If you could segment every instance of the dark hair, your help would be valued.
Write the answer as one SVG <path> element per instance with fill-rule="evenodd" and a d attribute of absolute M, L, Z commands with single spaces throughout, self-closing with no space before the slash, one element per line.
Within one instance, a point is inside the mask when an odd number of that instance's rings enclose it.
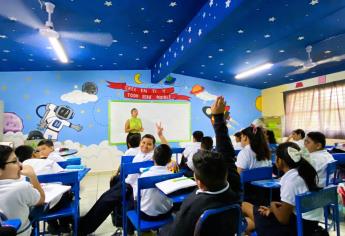
<path fill-rule="evenodd" d="M 307 138 L 308 137 L 314 141 L 312 142 L 319 143 L 320 143 L 322 147 L 322 149 L 325 148 L 326 142 L 326 138 L 324 134 L 320 132 L 310 132 L 307 134 Z"/>
<path fill-rule="evenodd" d="M 13 151 L 14 150 L 10 147 L 5 145 L 0 145 L 0 169 L 4 169 L 6 165 L 6 163 L 8 160 L 10 156 Z"/>
<path fill-rule="evenodd" d="M 234 135 L 235 137 L 240 138 L 241 138 L 241 132 L 236 132 Z"/>
<path fill-rule="evenodd" d="M 257 161 L 270 160 L 271 156 L 270 152 L 264 133 L 262 128 L 258 127 L 255 128 L 256 132 L 254 133 L 254 127 L 250 126 L 242 130 L 241 133 L 249 138 L 250 145 L 251 149 L 255 152 Z"/>
<path fill-rule="evenodd" d="M 207 150 L 211 151 L 213 148 L 213 140 L 210 136 L 206 136 L 202 138 L 201 143 L 201 147 L 203 150 Z"/>
<path fill-rule="evenodd" d="M 49 139 L 43 139 L 45 140 L 41 140 L 38 144 L 37 146 L 40 146 L 45 145 L 49 147 L 54 147 L 53 141 Z"/>
<path fill-rule="evenodd" d="M 201 142 L 202 139 L 204 135 L 202 131 L 194 131 L 193 133 L 193 137 L 196 141 L 197 142 Z"/>
<path fill-rule="evenodd" d="M 141 134 L 139 133 L 135 133 L 131 135 L 128 139 L 128 143 L 131 148 L 134 148 L 139 146 L 141 138 Z"/>
<path fill-rule="evenodd" d="M 288 153 L 288 147 L 294 148 L 295 149 L 299 151 L 300 147 L 295 143 L 290 142 L 286 142 L 281 144 L 277 147 L 276 152 L 277 159 L 282 159 L 290 169 L 292 169 L 296 168 L 300 176 L 304 181 L 307 186 L 309 191 L 316 191 L 320 189 L 317 185 L 318 181 L 319 181 L 318 176 L 316 171 L 311 164 L 302 157 L 300 161 L 296 163 L 292 159 Z"/>
<path fill-rule="evenodd" d="M 35 130 L 31 131 L 30 131 L 28 135 L 27 140 L 31 140 L 44 139 L 44 137 L 41 131 Z"/>
<path fill-rule="evenodd" d="M 145 138 L 152 139 L 153 143 L 154 146 L 156 142 L 156 141 L 154 136 L 150 134 L 146 134 L 140 139 L 143 140 Z"/>
<path fill-rule="evenodd" d="M 32 158 L 32 153 L 33 155 L 34 150 L 31 146 L 25 145 L 20 145 L 22 146 L 18 146 L 15 150 L 15 153 L 18 158 L 20 162 L 23 162 L 28 159 Z"/>
<path fill-rule="evenodd" d="M 223 157 L 221 153 L 205 150 L 200 150 L 193 155 L 193 159 L 194 171 L 195 177 L 198 179 L 206 186 L 208 191 L 216 191 L 221 189 L 225 187 L 227 176 L 227 166 Z"/>
<path fill-rule="evenodd" d="M 131 110 L 131 115 L 133 112 L 134 111 L 136 110 L 137 112 L 137 108 L 132 108 Z"/>
<path fill-rule="evenodd" d="M 171 161 L 172 151 L 168 144 L 162 144 L 158 146 L 154 149 L 153 159 L 157 165 L 161 166 L 165 166 Z"/>
<path fill-rule="evenodd" d="M 266 134 L 268 139 L 269 144 L 274 144 L 278 143 L 276 141 L 274 132 L 270 130 L 266 130 Z"/>
<path fill-rule="evenodd" d="M 295 129 L 297 130 L 293 130 L 292 132 L 298 134 L 296 135 L 300 135 L 303 140 L 305 138 L 305 134 L 304 130 L 300 129 Z"/>

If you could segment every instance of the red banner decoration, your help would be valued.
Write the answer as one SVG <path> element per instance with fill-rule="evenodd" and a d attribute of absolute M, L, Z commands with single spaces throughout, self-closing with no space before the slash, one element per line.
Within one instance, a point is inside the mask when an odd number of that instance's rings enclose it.
<path fill-rule="evenodd" d="M 174 93 L 174 89 L 173 87 L 163 88 L 142 88 L 130 86 L 125 83 L 119 83 L 107 81 L 108 85 L 106 86 L 113 89 L 120 89 L 125 91 L 123 95 L 127 98 L 135 99 L 150 100 L 184 100 L 189 101 L 190 97 L 188 96 L 178 94 Z"/>
<path fill-rule="evenodd" d="M 295 84 L 295 88 L 300 88 L 304 86 L 303 83 L 304 82 L 298 82 Z"/>

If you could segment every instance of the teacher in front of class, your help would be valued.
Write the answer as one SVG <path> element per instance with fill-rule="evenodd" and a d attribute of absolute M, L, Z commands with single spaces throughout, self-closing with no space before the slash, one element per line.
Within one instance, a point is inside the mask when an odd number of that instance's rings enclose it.
<path fill-rule="evenodd" d="M 126 140 L 127 146 L 128 148 L 128 143 L 129 137 L 133 135 L 134 134 L 139 134 L 144 131 L 144 129 L 142 125 L 141 119 L 137 117 L 138 115 L 138 111 L 136 108 L 132 108 L 131 111 L 131 118 L 126 121 L 125 126 L 125 132 L 128 133 Z"/>

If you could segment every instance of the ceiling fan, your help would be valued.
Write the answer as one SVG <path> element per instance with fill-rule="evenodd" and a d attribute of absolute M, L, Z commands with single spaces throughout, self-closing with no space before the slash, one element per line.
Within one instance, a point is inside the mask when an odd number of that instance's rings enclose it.
<path fill-rule="evenodd" d="M 284 64 L 288 66 L 298 67 L 298 69 L 287 74 L 287 76 L 302 74 L 315 67 L 324 64 L 333 62 L 337 62 L 341 61 L 345 59 L 345 54 L 339 55 L 340 56 L 335 56 L 325 59 L 317 61 L 314 62 L 311 56 L 312 49 L 312 45 L 308 45 L 305 49 L 308 57 L 306 61 L 303 61 L 296 58 L 292 59 L 288 59 Z"/>
<path fill-rule="evenodd" d="M 102 46 L 110 46 L 113 40 L 112 35 L 109 33 L 81 32 L 57 31 L 54 29 L 54 25 L 52 21 L 52 14 L 54 13 L 55 5 L 50 2 L 46 2 L 38 0 L 40 4 L 42 9 L 44 8 L 48 15 L 48 18 L 44 25 L 36 16 L 34 16 L 27 8 L 22 2 L 21 0 L 13 0 L 9 1 L 5 0 L 0 0 L 0 15 L 9 19 L 20 23 L 27 26 L 38 30 L 40 36 L 47 38 L 55 51 L 61 62 L 66 63 L 68 62 L 68 58 L 61 43 L 59 39 L 62 38 L 67 38 Z M 20 42 L 27 41 L 36 41 L 34 45 L 37 45 L 37 34 L 23 37 L 16 40 Z"/>

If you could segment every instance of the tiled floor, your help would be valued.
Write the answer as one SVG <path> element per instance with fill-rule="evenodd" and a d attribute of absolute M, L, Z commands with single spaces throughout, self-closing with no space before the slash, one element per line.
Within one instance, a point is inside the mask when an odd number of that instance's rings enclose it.
<path fill-rule="evenodd" d="M 112 174 L 108 173 L 99 173 L 101 174 L 90 175 L 86 176 L 83 180 L 81 184 L 81 194 L 80 192 L 81 200 L 80 205 L 81 211 L 81 215 L 84 215 L 91 207 L 95 202 L 109 187 L 109 180 Z M 116 231 L 114 225 L 113 227 L 110 215 L 105 222 L 98 228 L 94 234 L 96 236 L 109 236 Z M 341 235 L 345 234 L 345 225 L 344 220 L 341 223 Z M 330 231 L 331 236 L 336 235 L 335 231 Z M 344 219 L 344 217 L 341 218 Z"/>

